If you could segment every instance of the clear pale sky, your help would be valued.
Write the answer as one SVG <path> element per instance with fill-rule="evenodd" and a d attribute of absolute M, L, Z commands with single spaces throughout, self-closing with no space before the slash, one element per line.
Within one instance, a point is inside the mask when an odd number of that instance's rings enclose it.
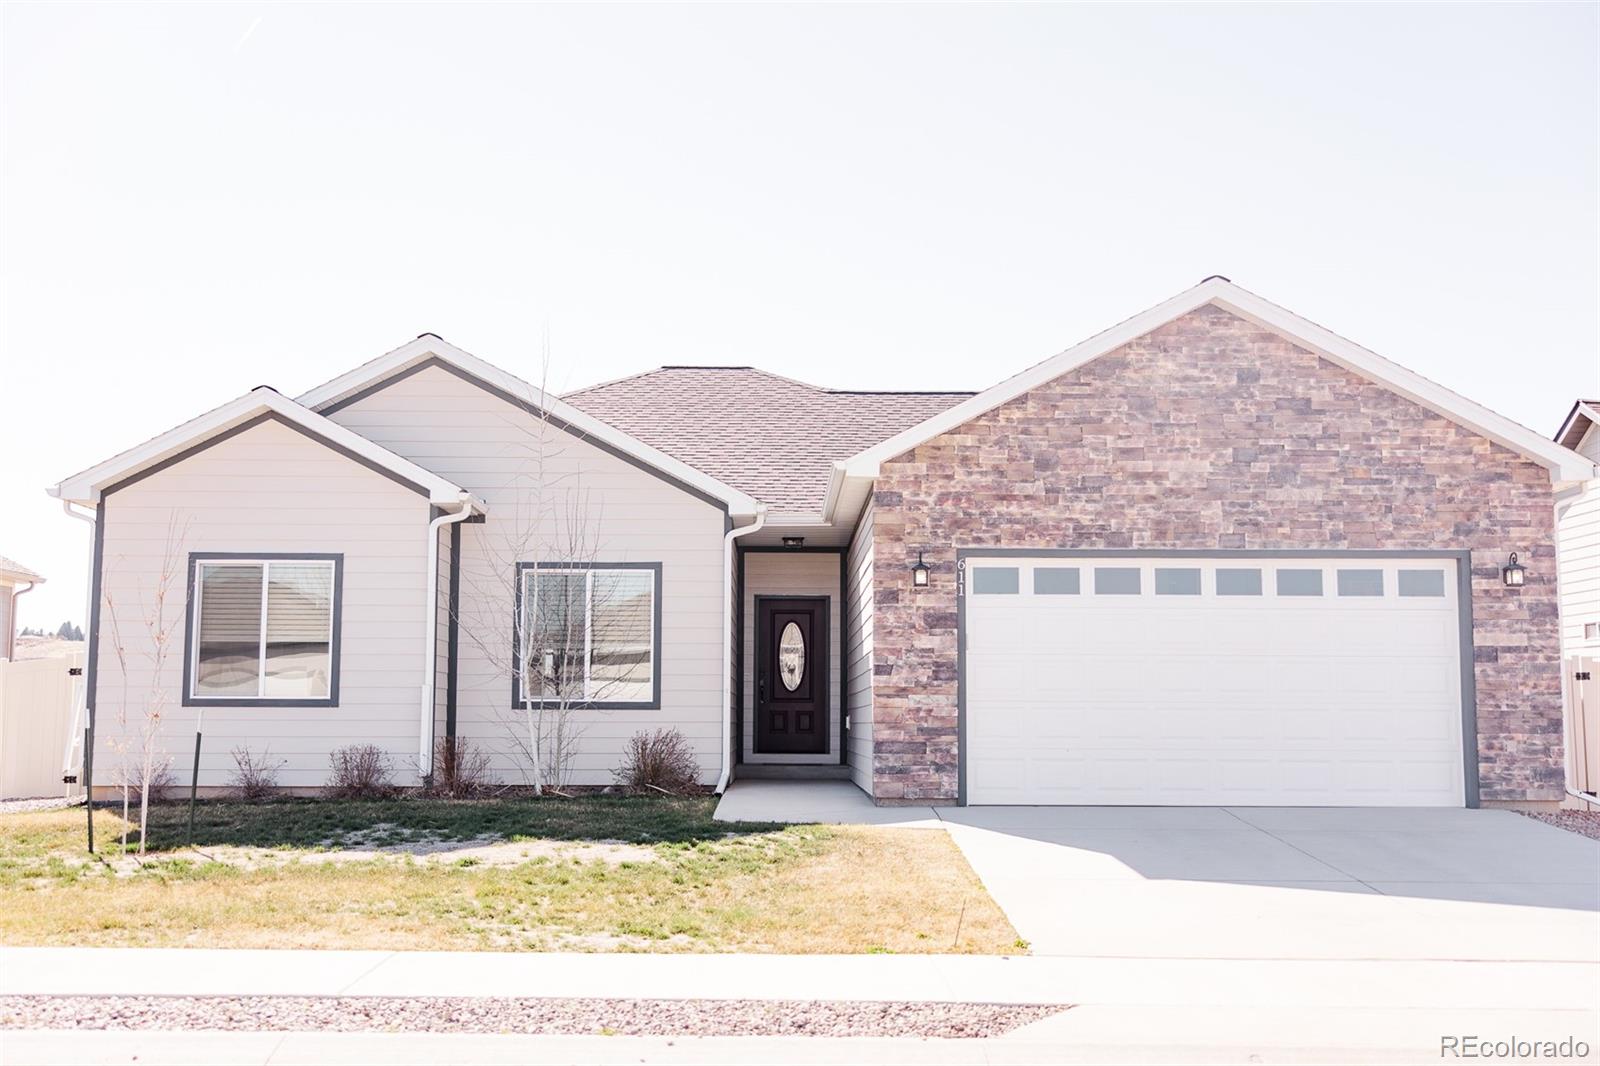
<path fill-rule="evenodd" d="M 428 330 L 512 371 L 536 378 L 548 330 L 552 385 L 566 389 L 664 364 L 750 364 L 832 387 L 980 389 L 1216 272 L 1532 427 L 1551 434 L 1576 394 L 1597 394 L 1597 8 L 1594 4 L 1241 6 L 686 6 L 7 4 L 0 8 L 0 401 L 0 550 L 50 578 L 19 604 L 24 625 L 82 619 L 87 526 L 65 517 L 43 487 L 265 382 L 293 395 Z"/>

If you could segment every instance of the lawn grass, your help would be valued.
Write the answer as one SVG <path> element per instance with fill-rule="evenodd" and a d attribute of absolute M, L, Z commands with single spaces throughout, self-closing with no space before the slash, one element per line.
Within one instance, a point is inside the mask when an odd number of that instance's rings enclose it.
<path fill-rule="evenodd" d="M 187 810 L 180 804 L 153 807 L 149 851 L 142 860 L 115 855 L 123 822 L 112 810 L 96 811 L 96 830 L 106 856 L 84 854 L 82 809 L 0 816 L 0 943 L 11 945 L 190 946 L 611 951 L 880 952 L 1017 953 L 1017 936 L 944 831 L 864 827 L 756 825 L 712 822 L 713 798 L 596 797 L 565 800 L 445 801 L 410 799 L 381 802 L 298 801 L 256 805 L 209 803 L 198 809 L 195 847 L 185 846 Z M 492 840 L 493 861 L 480 861 L 474 848 Z M 469 848 L 456 859 L 451 841 Z"/>

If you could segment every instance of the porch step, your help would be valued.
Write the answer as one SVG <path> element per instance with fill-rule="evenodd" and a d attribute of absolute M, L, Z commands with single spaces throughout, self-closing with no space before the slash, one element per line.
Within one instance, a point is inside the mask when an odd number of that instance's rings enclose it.
<path fill-rule="evenodd" d="M 741 763 L 737 768 L 734 778 L 750 780 L 850 780 L 850 766 L 837 764 L 765 764 Z"/>

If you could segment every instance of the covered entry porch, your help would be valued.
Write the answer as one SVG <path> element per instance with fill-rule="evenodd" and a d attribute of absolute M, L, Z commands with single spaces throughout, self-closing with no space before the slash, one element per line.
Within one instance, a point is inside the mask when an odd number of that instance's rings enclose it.
<path fill-rule="evenodd" d="M 849 703 L 845 675 L 847 611 L 846 546 L 808 546 L 803 544 L 743 546 L 738 554 L 735 649 L 737 697 L 734 713 L 736 781 L 849 781 Z M 870 807 L 870 799 L 850 786 Z"/>

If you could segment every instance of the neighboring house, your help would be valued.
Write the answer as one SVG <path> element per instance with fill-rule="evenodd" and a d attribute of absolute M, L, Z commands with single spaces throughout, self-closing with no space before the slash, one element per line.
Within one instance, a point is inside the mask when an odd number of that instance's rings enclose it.
<path fill-rule="evenodd" d="M 17 623 L 17 599 L 45 580 L 41 575 L 4 556 L 0 556 L 0 659 L 14 659 Z"/>
<path fill-rule="evenodd" d="M 1600 481 L 1568 489 L 1558 496 L 1557 517 L 1564 679 L 1568 692 L 1568 743 L 1572 782 L 1578 790 L 1592 793 L 1600 789 Z M 1555 438 L 1556 442 L 1600 463 L 1600 400 L 1579 400 L 1573 405 Z"/>
<path fill-rule="evenodd" d="M 839 392 L 744 368 L 667 367 L 556 398 L 428 334 L 292 400 L 263 387 L 64 482 L 52 494 L 98 513 L 90 689 L 102 766 L 109 734 L 135 727 L 139 694 L 154 685 L 171 699 L 162 727 L 175 754 L 203 727 L 202 787 L 225 784 L 234 746 L 270 749 L 286 786 L 322 785 L 332 749 L 355 742 L 380 744 L 414 782 L 430 770 L 434 741 L 451 734 L 491 751 L 499 778 L 525 780 L 520 699 L 580 683 L 588 701 L 571 713 L 572 783 L 605 784 L 635 731 L 675 727 L 695 746 L 707 785 L 745 774 L 846 775 L 882 803 L 1375 804 L 1457 805 L 1560 800 L 1564 784 L 1556 496 L 1596 476 L 1594 462 L 1219 278 L 1214 278 L 979 394 Z M 149 637 L 135 625 L 165 565 L 177 575 L 177 647 L 159 678 L 148 677 Z M 520 617 L 535 637 L 529 663 L 511 654 Z"/>
<path fill-rule="evenodd" d="M 1558 498 L 1558 531 L 1560 547 L 1560 579 L 1563 646 L 1567 655 L 1600 656 L 1600 483 L 1570 488 Z M 1556 442 L 1575 451 L 1594 462 L 1600 463 L 1600 400 L 1579 400 L 1573 405 L 1555 438 Z"/>

